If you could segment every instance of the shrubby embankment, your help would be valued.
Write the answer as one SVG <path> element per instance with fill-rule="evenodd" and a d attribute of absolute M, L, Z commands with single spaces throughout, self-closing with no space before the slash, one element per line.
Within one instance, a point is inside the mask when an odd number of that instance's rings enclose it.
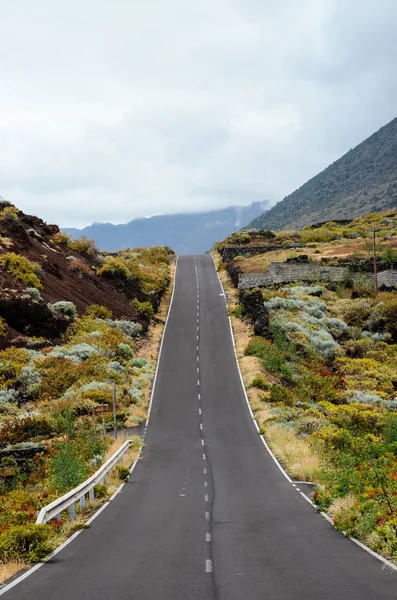
<path fill-rule="evenodd" d="M 251 404 L 265 437 L 292 477 L 316 483 L 313 499 L 317 506 L 331 515 L 337 528 L 361 540 L 376 551 L 393 560 L 397 560 L 397 295 L 395 290 L 375 292 L 374 286 L 354 282 L 348 277 L 340 283 L 322 282 L 308 284 L 303 282 L 250 290 L 233 290 L 226 269 L 237 263 L 246 266 L 249 261 L 262 262 L 262 269 L 266 268 L 267 253 L 258 256 L 238 258 L 227 265 L 217 258 L 220 274 L 229 291 L 230 307 L 240 362 Z M 384 214 L 367 216 L 345 225 L 331 223 L 297 232 L 282 232 L 278 234 L 289 240 L 306 236 L 316 259 L 337 261 L 341 265 L 369 265 L 372 251 L 369 241 L 374 226 L 380 229 L 380 262 L 395 263 L 397 211 L 390 211 Z M 350 239 L 359 241 L 356 250 Z"/>
<path fill-rule="evenodd" d="M 110 254 L 100 253 L 89 239 L 73 241 L 56 227 L 24 214 L 4 201 L 0 205 L 0 473 L 0 578 L 5 578 L 16 569 L 14 565 L 40 560 L 70 531 L 66 516 L 40 527 L 35 526 L 36 514 L 41 507 L 85 480 L 116 448 L 109 433 L 113 428 L 113 398 L 117 398 L 117 429 L 129 428 L 129 436 L 134 435 L 146 418 L 158 348 L 170 293 L 172 251 L 166 247 L 127 250 Z M 95 504 L 110 496 L 114 485 L 126 475 L 125 467 L 120 467 L 107 486 L 97 486 Z M 135 457 L 141 445 L 138 436 L 126 461 Z"/>

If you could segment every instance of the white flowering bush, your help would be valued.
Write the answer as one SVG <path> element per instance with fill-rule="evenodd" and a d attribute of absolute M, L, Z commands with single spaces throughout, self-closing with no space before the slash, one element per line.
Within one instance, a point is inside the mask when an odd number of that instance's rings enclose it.
<path fill-rule="evenodd" d="M 26 289 L 26 293 L 30 296 L 32 300 L 37 301 L 42 301 L 42 297 L 38 289 L 33 287 L 29 287 Z"/>
<path fill-rule="evenodd" d="M 19 398 L 19 394 L 16 390 L 12 389 L 7 389 L 9 390 L 0 390 L 0 405 L 11 404 L 15 404 L 18 402 Z"/>
<path fill-rule="evenodd" d="M 28 365 L 23 367 L 17 379 L 21 389 L 21 393 L 25 396 L 32 398 L 36 398 L 40 392 L 40 388 L 42 381 L 42 377 L 40 373 L 34 365 Z"/>
<path fill-rule="evenodd" d="M 56 316 L 60 315 L 64 315 L 74 320 L 77 318 L 77 309 L 73 302 L 66 301 L 59 301 L 52 304 L 48 304 L 50 311 Z"/>
<path fill-rule="evenodd" d="M 95 353 L 99 353 L 100 349 L 96 346 L 91 345 L 84 342 L 70 347 L 62 346 L 56 348 L 50 352 L 47 356 L 50 358 L 68 359 L 77 364 L 81 363 Z"/>
<path fill-rule="evenodd" d="M 375 342 L 381 342 L 386 340 L 390 337 L 387 333 L 383 333 L 377 332 L 373 333 L 368 331 L 362 331 L 361 336 L 361 337 L 365 338 L 369 338 Z"/>
<path fill-rule="evenodd" d="M 294 286 L 291 288 L 283 288 L 283 289 L 288 291 L 291 293 L 301 293 L 309 295 L 317 294 L 321 293 L 326 289 L 322 286 L 305 286 L 297 285 L 299 286 Z"/>
<path fill-rule="evenodd" d="M 139 404 L 142 398 L 142 392 L 139 390 L 134 388 L 129 390 L 128 389 L 128 394 L 134 404 Z"/>
<path fill-rule="evenodd" d="M 378 394 L 365 392 L 355 389 L 357 390 L 352 390 L 349 394 L 348 402 L 350 403 L 371 404 L 380 405 L 384 401 Z"/>
<path fill-rule="evenodd" d="M 141 325 L 132 321 L 122 320 L 118 320 L 104 319 L 103 321 L 108 325 L 112 327 L 120 329 L 124 333 L 128 336 L 132 338 L 137 337 L 142 330 Z"/>
<path fill-rule="evenodd" d="M 316 292 L 323 288 L 313 287 L 296 286 L 288 289 L 290 297 L 275 297 L 264 303 L 266 308 L 274 313 L 272 322 L 282 328 L 285 332 L 298 335 L 292 338 L 309 347 L 330 359 L 334 357 L 335 351 L 341 347 L 334 337 L 339 338 L 347 329 L 347 324 L 337 318 L 328 318 L 326 315 L 327 305 L 314 298 L 303 299 L 298 297 L 298 293 Z"/>

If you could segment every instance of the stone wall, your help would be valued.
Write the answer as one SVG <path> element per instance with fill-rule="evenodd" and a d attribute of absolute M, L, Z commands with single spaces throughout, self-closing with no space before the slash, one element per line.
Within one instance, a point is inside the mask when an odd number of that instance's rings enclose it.
<path fill-rule="evenodd" d="M 222 261 L 227 262 L 231 261 L 237 256 L 242 256 L 246 257 L 255 255 L 260 254 L 264 254 L 271 251 L 278 250 L 293 249 L 300 248 L 304 248 L 306 244 L 294 243 L 288 244 L 272 244 L 231 246 L 225 246 L 221 253 Z"/>
<path fill-rule="evenodd" d="M 350 276 L 357 283 L 365 283 L 372 284 L 374 280 L 373 275 L 356 273 L 352 274 L 348 268 L 342 267 L 327 267 L 322 265 L 288 262 L 290 263 L 272 263 L 265 273 L 239 273 L 239 279 L 238 286 L 240 290 L 258 287 L 265 287 L 273 285 L 290 283 L 300 281 L 321 283 L 322 281 L 339 282 Z M 393 288 L 397 287 L 397 271 L 390 270 L 379 273 L 378 277 L 379 287 Z"/>
<path fill-rule="evenodd" d="M 269 314 L 264 305 L 262 294 L 260 290 L 249 291 L 245 290 L 239 290 L 239 300 L 244 310 L 244 314 L 249 320 L 253 326 L 255 335 L 259 336 L 268 337 L 269 318 Z"/>

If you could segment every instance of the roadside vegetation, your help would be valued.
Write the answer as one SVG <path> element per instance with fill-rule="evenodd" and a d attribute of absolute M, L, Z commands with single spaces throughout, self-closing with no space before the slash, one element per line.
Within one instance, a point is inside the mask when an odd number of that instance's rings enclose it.
<path fill-rule="evenodd" d="M 45 268 L 25 256 L 2 246 L 2 240 L 9 239 L 15 248 L 18 240 L 14 230 L 25 216 L 12 206 L 4 205 L 0 213 L 1 226 L 10 228 L 9 237 L 0 239 L 0 275 L 8 285 L 4 311 L 14 302 L 9 282 L 24 289 L 15 296 L 16 303 L 23 299 L 34 317 L 37 304 L 48 320 L 63 324 L 59 337 L 31 335 L 25 322 L 23 335 L 16 337 L 0 310 L 0 336 L 3 340 L 3 348 L 0 352 L 0 582 L 28 564 L 41 560 L 77 528 L 82 528 L 88 514 L 111 496 L 119 484 L 129 476 L 128 466 L 137 458 L 141 445 L 139 429 L 146 419 L 159 346 L 171 293 L 170 286 L 174 270 L 169 247 L 158 247 L 120 251 L 111 255 L 99 252 L 91 239 L 73 240 L 59 231 L 46 240 L 40 234 L 40 244 L 50 248 L 63 247 L 76 253 L 65 258 L 65 278 L 71 266 L 80 263 L 96 281 L 93 291 L 105 289 L 111 305 L 112 294 L 127 316 L 114 316 L 109 306 L 92 303 L 83 312 L 70 300 L 61 298 L 50 303 L 42 298 L 48 291 Z M 69 524 L 67 512 L 47 525 L 35 526 L 37 511 L 90 476 L 113 454 L 125 439 L 134 440 L 131 449 L 104 485 L 96 486 L 95 501 L 77 514 L 77 519 Z M 114 398 L 116 402 L 117 440 L 112 439 Z"/>
<path fill-rule="evenodd" d="M 216 244 L 215 249 L 220 252 L 228 245 L 236 246 L 243 245 L 281 245 L 277 250 L 266 251 L 262 254 L 246 257 L 237 255 L 234 260 L 235 264 L 239 266 L 242 272 L 263 272 L 271 262 L 281 262 L 298 259 L 303 255 L 307 256 L 310 261 L 323 263 L 332 266 L 344 265 L 348 260 L 349 264 L 364 263 L 372 254 L 373 228 L 377 233 L 377 245 L 379 268 L 390 268 L 391 264 L 397 262 L 397 209 L 381 213 L 372 213 L 351 221 L 333 222 L 326 223 L 320 226 L 315 225 L 296 230 L 272 232 L 265 230 L 242 230 L 232 234 L 223 241 Z M 304 248 L 281 248 L 289 244 L 305 244 Z"/>
<path fill-rule="evenodd" d="M 376 292 L 372 285 L 354 285 L 348 278 L 340 283 L 322 282 L 308 284 L 304 282 L 238 292 L 232 285 L 220 256 L 215 254 L 219 272 L 228 293 L 229 306 L 236 342 L 238 356 L 251 405 L 262 432 L 273 450 L 293 478 L 315 483 L 313 500 L 318 507 L 332 516 L 336 528 L 357 538 L 388 559 L 397 561 L 397 296 L 396 290 Z M 307 237 L 305 241 L 315 246 L 317 260 L 329 255 L 330 248 L 344 246 L 343 255 L 354 259 L 354 250 L 346 256 L 346 246 L 350 244 L 348 234 L 357 233 L 356 241 L 371 239 L 373 226 L 381 230 L 380 260 L 394 261 L 397 238 L 397 217 L 396 210 L 377 215 L 368 215 L 342 227 L 331 223 L 318 228 L 308 228 L 299 232 L 281 232 L 276 235 L 292 239 Z M 254 327 L 258 327 L 256 309 L 249 310 L 250 296 L 261 303 L 262 335 L 254 335 Z M 359 249 L 361 259 L 369 260 L 373 249 L 369 243 Z M 239 263 L 264 260 L 267 254 L 237 259 Z"/>

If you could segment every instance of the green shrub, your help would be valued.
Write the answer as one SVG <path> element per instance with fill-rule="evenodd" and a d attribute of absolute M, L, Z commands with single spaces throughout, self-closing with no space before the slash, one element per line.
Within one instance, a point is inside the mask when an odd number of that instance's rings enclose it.
<path fill-rule="evenodd" d="M 383 431 L 383 436 L 387 444 L 393 444 L 397 442 L 397 414 L 388 414 L 385 419 L 385 423 Z"/>
<path fill-rule="evenodd" d="M 115 277 L 124 280 L 128 280 L 130 277 L 130 273 L 127 265 L 125 261 L 118 257 L 106 257 L 104 264 L 99 268 L 97 274 L 103 277 Z"/>
<path fill-rule="evenodd" d="M 245 355 L 251 355 L 259 357 L 263 362 L 264 367 L 268 372 L 282 375 L 287 379 L 292 379 L 293 375 L 292 370 L 285 357 L 273 342 L 257 336 L 252 338 L 245 350 Z"/>
<path fill-rule="evenodd" d="M 142 358 L 135 358 L 132 363 L 134 367 L 141 368 L 147 364 L 147 363 L 146 359 Z"/>
<path fill-rule="evenodd" d="M 290 389 L 284 386 L 280 385 L 272 385 L 270 392 L 269 402 L 274 403 L 283 403 L 292 406 L 294 403 L 294 399 L 293 394 Z"/>
<path fill-rule="evenodd" d="M 150 320 L 154 317 L 154 310 L 152 304 L 148 301 L 141 302 L 136 298 L 134 298 L 131 302 L 130 304 L 132 308 L 136 310 L 141 317 Z"/>
<path fill-rule="evenodd" d="M 59 490 L 61 494 L 66 492 L 83 482 L 89 476 L 89 470 L 85 462 L 81 456 L 75 443 L 69 441 L 67 442 L 58 442 L 55 446 L 55 451 L 49 462 L 49 472 L 52 485 Z"/>
<path fill-rule="evenodd" d="M 64 246 L 69 246 L 72 240 L 71 236 L 64 232 L 60 231 L 59 231 L 52 236 L 52 240 L 57 244 Z"/>
<path fill-rule="evenodd" d="M 117 465 L 116 470 L 117 468 L 117 475 L 120 481 L 125 482 L 129 479 L 130 475 L 130 471 L 128 467 L 124 465 Z"/>
<path fill-rule="evenodd" d="M 5 320 L 1 317 L 0 318 L 0 337 L 4 337 L 6 336 L 7 328 L 7 324 Z"/>
<path fill-rule="evenodd" d="M 382 253 L 380 257 L 382 261 L 387 262 L 396 262 L 397 260 L 397 250 L 391 247 L 387 247 Z"/>
<path fill-rule="evenodd" d="M 22 255 L 21 255 L 12 252 L 0 255 L 0 266 L 4 267 L 6 271 L 25 284 L 30 287 L 41 289 L 42 287 L 38 276 L 41 272 L 41 266 L 30 261 Z"/>
<path fill-rule="evenodd" d="M 94 488 L 95 497 L 98 498 L 106 498 L 109 494 L 108 486 L 104 484 L 97 484 Z"/>
<path fill-rule="evenodd" d="M 0 535 L 0 561 L 4 562 L 11 561 L 39 562 L 54 550 L 53 546 L 49 541 L 51 534 L 51 527 L 47 525 L 26 524 L 12 527 Z"/>
<path fill-rule="evenodd" d="M 265 391 L 269 389 L 269 385 L 266 381 L 263 376 L 259 375 L 252 380 L 251 386 L 262 390 Z"/>
<path fill-rule="evenodd" d="M 6 206 L 0 210 L 0 222 L 2 221 L 8 225 L 12 225 L 18 221 L 18 215 L 19 211 L 15 206 L 11 205 L 7 206 Z"/>
<path fill-rule="evenodd" d="M 87 236 L 83 236 L 76 240 L 72 240 L 67 243 L 69 248 L 91 260 L 97 257 L 98 251 L 96 243 L 94 240 L 90 240 Z"/>
<path fill-rule="evenodd" d="M 390 292 L 380 294 L 378 298 L 379 303 L 375 306 L 375 312 L 379 315 L 381 324 L 387 332 L 391 334 L 393 341 L 397 343 L 397 293 Z"/>
<path fill-rule="evenodd" d="M 0 389 L 5 389 L 14 387 L 14 385 L 23 368 L 29 364 L 30 358 L 28 351 L 22 348 L 10 347 L 0 352 Z"/>
<path fill-rule="evenodd" d="M 112 312 L 105 307 L 101 305 L 94 304 L 90 306 L 89 306 L 85 312 L 83 316 L 88 317 L 102 319 L 112 319 Z"/>

